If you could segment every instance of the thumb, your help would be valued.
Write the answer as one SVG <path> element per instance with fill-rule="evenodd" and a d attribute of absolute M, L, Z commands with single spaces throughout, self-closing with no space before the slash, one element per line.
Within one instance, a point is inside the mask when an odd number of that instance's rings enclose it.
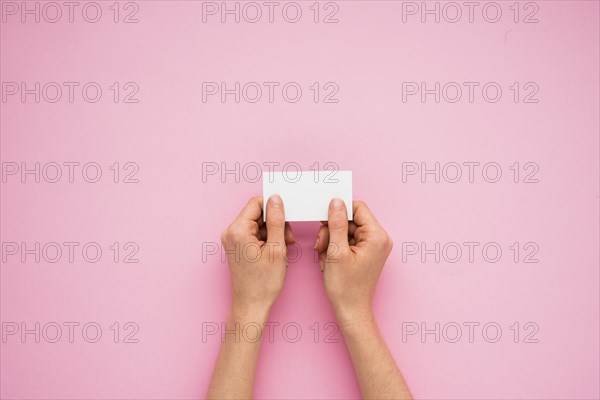
<path fill-rule="evenodd" d="M 347 210 L 344 201 L 340 199 L 335 198 L 330 201 L 328 212 L 328 216 L 329 242 L 332 243 L 332 242 L 340 248 L 348 247 L 348 227 Z"/>
<path fill-rule="evenodd" d="M 283 201 L 279 195 L 273 195 L 268 199 L 266 211 L 267 241 L 279 245 L 285 245 L 285 217 Z"/>

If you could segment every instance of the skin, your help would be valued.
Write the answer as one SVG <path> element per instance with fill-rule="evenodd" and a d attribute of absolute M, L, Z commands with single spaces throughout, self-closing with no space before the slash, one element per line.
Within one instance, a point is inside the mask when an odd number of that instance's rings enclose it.
<path fill-rule="evenodd" d="M 334 311 L 353 363 L 362 397 L 376 399 L 413 399 L 410 392 L 378 329 L 372 308 L 372 300 L 381 271 L 392 248 L 392 241 L 363 201 L 353 201 L 354 220 L 349 222 L 344 202 L 334 198 L 329 206 L 328 219 L 320 228 L 314 249 L 318 252 L 325 290 Z M 232 303 L 226 326 L 231 333 L 226 335 L 221 347 L 207 395 L 209 399 L 252 398 L 256 367 L 261 340 L 245 340 L 240 333 L 244 324 L 264 326 L 273 303 L 283 288 L 287 263 L 287 245 L 296 242 L 291 228 L 285 221 L 284 205 L 277 194 L 267 202 L 267 222 L 262 222 L 262 197 L 251 198 L 236 220 L 221 234 L 221 240 L 226 249 L 248 249 L 244 258 L 239 252 L 227 252 L 233 290 Z"/>
<path fill-rule="evenodd" d="M 333 308 L 351 357 L 358 381 L 362 397 L 369 399 L 413 399 L 410 391 L 404 380 L 379 331 L 372 308 L 372 301 L 381 272 L 393 246 L 393 242 L 375 218 L 365 203 L 360 201 L 353 201 L 353 221 L 347 222 L 347 212 L 344 202 L 334 198 L 330 204 L 327 223 L 321 226 L 315 246 L 323 273 L 325 290 Z"/>

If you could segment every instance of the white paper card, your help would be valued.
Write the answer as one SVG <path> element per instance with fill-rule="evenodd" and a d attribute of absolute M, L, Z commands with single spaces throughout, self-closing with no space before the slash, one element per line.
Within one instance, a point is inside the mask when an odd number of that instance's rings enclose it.
<path fill-rule="evenodd" d="M 352 220 L 352 171 L 279 171 L 277 172 L 263 172 L 263 219 L 266 219 L 266 207 L 268 198 L 274 194 L 278 194 L 282 199 L 284 204 L 286 221 L 326 221 L 328 217 L 328 207 L 332 198 L 340 198 L 345 202 L 348 214 L 348 220 Z"/>

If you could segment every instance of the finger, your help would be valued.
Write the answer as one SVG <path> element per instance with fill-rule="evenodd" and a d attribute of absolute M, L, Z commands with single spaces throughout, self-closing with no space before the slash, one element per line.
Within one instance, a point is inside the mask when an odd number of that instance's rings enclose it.
<path fill-rule="evenodd" d="M 356 244 L 360 243 L 366 240 L 368 236 L 368 230 L 367 232 L 368 227 L 362 226 L 363 227 L 358 227 L 355 231 L 353 237 L 355 241 Z"/>
<path fill-rule="evenodd" d="M 267 204 L 266 215 L 267 237 L 268 242 L 284 245 L 285 241 L 285 218 L 283 201 L 279 195 L 272 195 L 268 200 Z"/>
<path fill-rule="evenodd" d="M 325 268 L 325 263 L 327 256 L 325 253 L 321 253 L 319 256 L 319 260 L 320 268 L 321 272 L 323 272 Z"/>
<path fill-rule="evenodd" d="M 285 237 L 285 241 L 286 245 L 292 244 L 296 242 L 294 234 L 290 224 L 287 221 L 285 224 L 285 231 L 284 235 Z"/>
<path fill-rule="evenodd" d="M 256 237 L 259 238 L 259 231 L 260 229 L 256 221 L 250 221 L 249 220 L 248 225 L 250 228 L 251 234 Z"/>
<path fill-rule="evenodd" d="M 348 247 L 348 220 L 346 207 L 343 200 L 335 198 L 331 200 L 328 211 L 328 219 L 329 241 L 334 243 L 341 248 Z"/>
<path fill-rule="evenodd" d="M 262 225 L 258 230 L 258 235 L 259 240 L 264 241 L 268 240 L 267 239 L 267 229 L 265 225 Z"/>
<path fill-rule="evenodd" d="M 246 205 L 241 211 L 237 218 L 237 221 L 257 221 L 257 224 L 262 214 L 262 203 L 263 201 L 261 196 L 255 196 L 250 199 Z"/>
<path fill-rule="evenodd" d="M 349 237 L 350 237 L 354 236 L 355 232 L 358 227 L 355 222 L 351 221 L 349 221 L 348 226 L 348 233 Z"/>
<path fill-rule="evenodd" d="M 319 230 L 315 244 L 312 248 L 318 252 L 316 253 L 321 253 L 325 251 L 327 249 L 329 242 L 329 231 L 328 227 L 324 226 L 321 226 Z"/>
<path fill-rule="evenodd" d="M 287 222 L 286 221 L 285 228 L 285 241 L 287 245 L 292 244 L 296 242 L 295 235 L 294 237 L 293 231 L 289 223 Z M 264 225 L 257 228 L 257 237 L 261 240 L 266 241 L 267 239 L 267 229 L 266 225 Z"/>
<path fill-rule="evenodd" d="M 374 216 L 366 204 L 362 201 L 353 201 L 353 221 L 357 226 L 370 225 L 378 225 L 378 223 Z"/>

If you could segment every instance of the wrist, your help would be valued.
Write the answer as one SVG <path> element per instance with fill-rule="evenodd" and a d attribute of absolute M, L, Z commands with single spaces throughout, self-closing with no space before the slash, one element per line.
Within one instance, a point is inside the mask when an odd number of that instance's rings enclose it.
<path fill-rule="evenodd" d="M 253 323 L 263 324 L 267 320 L 270 309 L 270 305 L 256 304 L 248 305 L 250 304 L 242 304 L 235 301 L 232 304 L 229 315 L 229 319 L 234 322 L 246 323 L 255 322 Z"/>
<path fill-rule="evenodd" d="M 351 330 L 357 328 L 371 327 L 376 325 L 374 314 L 370 306 L 363 306 L 361 307 L 334 307 L 334 311 L 340 328 L 343 331 Z"/>

